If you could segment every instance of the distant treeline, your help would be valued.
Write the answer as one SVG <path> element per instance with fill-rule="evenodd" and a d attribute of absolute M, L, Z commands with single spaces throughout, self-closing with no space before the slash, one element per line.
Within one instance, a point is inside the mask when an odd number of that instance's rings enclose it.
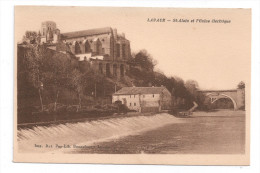
<path fill-rule="evenodd" d="M 198 92 L 199 88 L 198 82 L 194 80 L 189 80 L 185 81 L 179 77 L 175 76 L 166 76 L 163 72 L 154 70 L 157 63 L 152 57 L 146 50 L 142 50 L 137 53 L 133 53 L 131 61 L 132 66 L 129 71 L 128 75 L 134 82 L 134 86 L 164 86 L 170 91 L 173 98 L 173 107 L 178 108 L 187 109 L 193 107 L 193 101 L 196 101 L 202 108 L 205 98 L 202 93 Z"/>

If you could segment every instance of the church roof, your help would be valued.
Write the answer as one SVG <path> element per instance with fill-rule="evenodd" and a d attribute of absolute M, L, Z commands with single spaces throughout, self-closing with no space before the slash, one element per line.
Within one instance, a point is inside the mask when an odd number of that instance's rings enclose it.
<path fill-rule="evenodd" d="M 109 27 L 106 27 L 102 28 L 93 29 L 78 31 L 72 32 L 62 33 L 61 35 L 63 39 L 70 38 L 74 38 L 87 36 L 98 35 L 102 34 L 111 33 L 112 31 L 113 30 Z"/>
<path fill-rule="evenodd" d="M 115 93 L 113 94 L 116 95 L 127 95 L 142 94 L 161 94 L 163 90 L 168 90 L 164 87 L 125 87 L 121 89 Z"/>

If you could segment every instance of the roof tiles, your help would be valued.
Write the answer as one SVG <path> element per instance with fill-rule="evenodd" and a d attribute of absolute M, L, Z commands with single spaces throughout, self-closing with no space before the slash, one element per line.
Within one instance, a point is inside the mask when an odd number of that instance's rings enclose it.
<path fill-rule="evenodd" d="M 79 31 L 71 32 L 64 33 L 60 34 L 62 35 L 62 39 L 73 38 L 88 36 L 95 35 L 110 33 L 112 32 L 112 29 L 109 27 L 106 27 L 102 28 L 92 29 Z"/>
<path fill-rule="evenodd" d="M 159 94 L 165 89 L 167 88 L 164 87 L 125 87 L 119 90 L 115 93 L 113 94 L 116 95 L 127 95 L 142 94 Z"/>

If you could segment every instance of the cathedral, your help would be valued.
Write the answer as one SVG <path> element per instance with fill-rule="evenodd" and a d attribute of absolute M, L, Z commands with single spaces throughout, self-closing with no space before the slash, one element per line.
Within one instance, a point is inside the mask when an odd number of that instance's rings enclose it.
<path fill-rule="evenodd" d="M 124 77 L 126 70 L 130 67 L 128 67 L 127 63 L 131 56 L 130 42 L 125 37 L 124 33 L 121 34 L 117 33 L 117 29 L 109 27 L 93 29 L 77 31 L 73 32 L 61 33 L 57 27 L 55 22 L 51 21 L 46 21 L 41 23 L 40 36 L 37 41 L 42 44 L 47 44 L 52 49 L 57 51 L 61 51 L 58 46 L 54 46 L 60 43 L 65 44 L 67 49 L 73 54 L 77 57 L 78 61 L 89 61 L 96 71 L 107 76 L 113 76 L 119 78 Z"/>

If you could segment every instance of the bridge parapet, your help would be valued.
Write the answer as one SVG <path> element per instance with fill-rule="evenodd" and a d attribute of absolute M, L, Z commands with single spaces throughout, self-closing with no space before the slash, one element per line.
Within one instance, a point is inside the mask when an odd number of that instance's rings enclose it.
<path fill-rule="evenodd" d="M 200 90 L 198 91 L 204 94 L 211 99 L 211 103 L 213 103 L 219 99 L 222 98 L 228 98 L 232 101 L 234 106 L 234 110 L 236 110 L 244 107 L 245 105 L 245 89 L 244 88 L 242 89 L 221 90 Z"/>

